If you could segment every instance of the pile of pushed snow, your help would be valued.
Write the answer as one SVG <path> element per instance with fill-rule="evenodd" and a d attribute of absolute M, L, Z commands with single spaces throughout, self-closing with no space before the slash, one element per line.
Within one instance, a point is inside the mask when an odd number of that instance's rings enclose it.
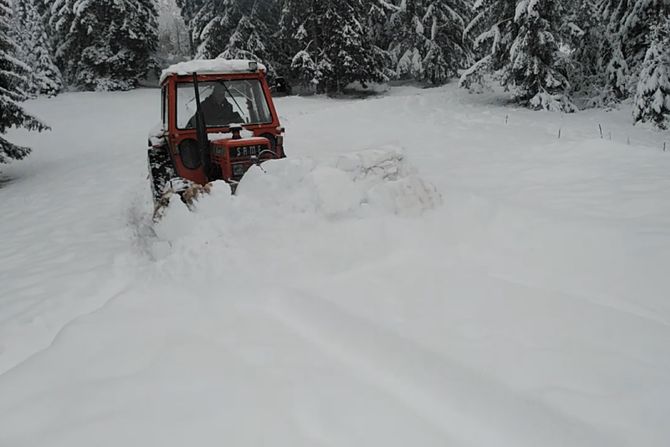
<path fill-rule="evenodd" d="M 432 208 L 441 202 L 441 197 L 433 185 L 427 183 L 418 176 L 416 170 L 406 162 L 404 152 L 399 148 L 388 146 L 383 148 L 342 155 L 337 158 L 334 164 L 335 168 L 347 173 L 353 182 L 365 191 L 365 203 L 379 209 L 402 215 L 420 215 L 424 210 Z"/>
<path fill-rule="evenodd" d="M 340 155 L 333 159 L 320 162 L 310 159 L 291 159 L 273 160 L 251 168 L 239 184 L 235 196 L 231 195 L 229 185 L 221 181 L 213 182 L 211 193 L 199 199 L 190 212 L 177 196 L 172 199 L 162 219 L 155 227 L 156 232 L 161 240 L 173 241 L 193 232 L 199 223 L 221 217 L 229 227 L 240 221 L 272 222 L 294 218 L 309 219 L 337 219 L 384 215 L 417 216 L 441 203 L 441 197 L 434 186 L 420 178 L 413 167 L 408 164 L 402 150 L 393 146 Z"/>

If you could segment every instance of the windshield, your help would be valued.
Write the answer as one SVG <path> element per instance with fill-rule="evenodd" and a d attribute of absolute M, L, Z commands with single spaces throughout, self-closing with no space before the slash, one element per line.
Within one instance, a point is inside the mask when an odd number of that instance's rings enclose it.
<path fill-rule="evenodd" d="M 207 127 L 226 127 L 232 124 L 266 124 L 272 122 L 269 108 L 259 79 L 248 79 L 246 80 L 225 80 L 200 82 L 199 86 L 201 106 Z M 194 85 L 190 83 L 178 83 L 177 88 L 177 124 L 179 129 L 186 129 L 195 128 L 196 103 Z"/>

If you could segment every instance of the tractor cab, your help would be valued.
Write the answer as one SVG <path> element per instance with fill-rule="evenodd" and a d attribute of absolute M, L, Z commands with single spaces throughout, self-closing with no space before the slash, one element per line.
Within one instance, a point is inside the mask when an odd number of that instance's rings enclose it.
<path fill-rule="evenodd" d="M 285 157 L 283 145 L 283 130 L 273 103 L 270 89 L 265 76 L 266 68 L 255 61 L 215 59 L 211 60 L 197 60 L 176 64 L 163 71 L 160 81 L 162 100 L 162 127 L 150 137 L 149 163 L 154 199 L 159 201 L 176 178 L 182 180 L 181 184 L 205 185 L 213 180 L 223 180 L 231 184 L 233 189 L 251 165 L 267 160 Z"/>

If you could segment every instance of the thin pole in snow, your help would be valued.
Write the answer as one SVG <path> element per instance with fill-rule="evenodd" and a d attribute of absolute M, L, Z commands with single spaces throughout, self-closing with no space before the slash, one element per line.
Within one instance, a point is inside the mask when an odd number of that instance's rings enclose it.
<path fill-rule="evenodd" d="M 508 113 L 505 118 L 505 124 L 508 124 L 509 117 Z"/>
<path fill-rule="evenodd" d="M 560 128 L 559 127 L 558 134 L 558 139 L 561 139 L 561 133 L 562 129 Z"/>
<path fill-rule="evenodd" d="M 630 146 L 631 143 L 630 138 L 628 135 L 627 140 L 627 144 Z"/>
<path fill-rule="evenodd" d="M 663 147 L 663 152 L 666 152 L 666 146 L 667 142 L 664 142 Z"/>
<path fill-rule="evenodd" d="M 600 124 L 599 123 L 600 136 L 602 140 L 604 138 L 603 133 L 602 125 Z"/>

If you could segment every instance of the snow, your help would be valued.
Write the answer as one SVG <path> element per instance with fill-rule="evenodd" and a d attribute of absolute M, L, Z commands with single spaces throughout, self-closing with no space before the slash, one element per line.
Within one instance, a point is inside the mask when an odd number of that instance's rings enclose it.
<path fill-rule="evenodd" d="M 220 181 L 190 212 L 177 200 L 158 224 L 154 224 L 145 164 L 146 133 L 160 115 L 160 93 L 149 89 L 120 93 L 73 93 L 26 103 L 27 110 L 45 119 L 54 131 L 40 134 L 11 131 L 10 140 L 35 147 L 30 159 L 5 167 L 0 190 L 0 397 L 0 446 L 239 445 L 322 446 L 665 446 L 670 438 L 670 312 L 668 268 L 670 257 L 670 154 L 661 151 L 670 134 L 632 127 L 629 107 L 613 112 L 543 113 L 505 106 L 496 94 L 471 96 L 452 85 L 437 89 L 392 88 L 387 95 L 360 100 L 290 97 L 277 99 L 289 158 L 265 163 L 247 174 L 233 197 Z"/>
<path fill-rule="evenodd" d="M 185 62 L 181 62 L 170 66 L 162 71 L 160 82 L 161 84 L 169 75 L 187 75 L 195 73 L 203 74 L 238 73 L 242 73 L 251 72 L 250 68 L 250 64 L 257 64 L 258 70 L 265 72 L 267 68 L 262 64 L 248 60 L 240 60 L 220 59 L 198 59 Z"/>

